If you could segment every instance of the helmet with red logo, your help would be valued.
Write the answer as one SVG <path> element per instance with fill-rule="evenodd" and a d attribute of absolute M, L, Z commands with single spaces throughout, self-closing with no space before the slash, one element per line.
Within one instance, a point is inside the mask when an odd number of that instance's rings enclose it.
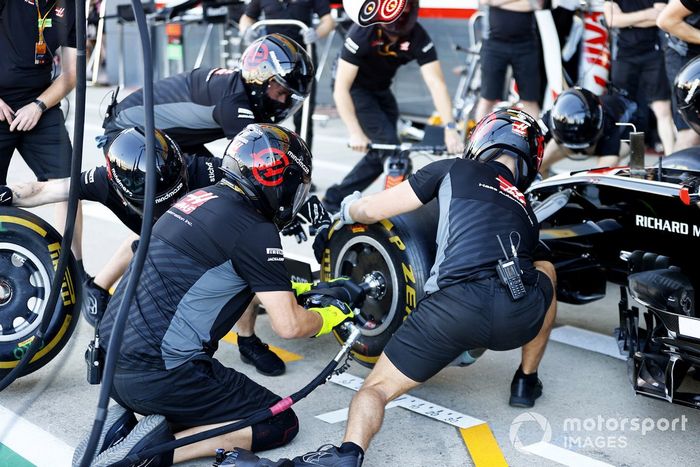
<path fill-rule="evenodd" d="M 411 3 L 411 0 L 343 0 L 343 7 L 348 16 L 357 24 L 364 27 L 374 24 L 391 23 L 401 16 L 407 3 Z"/>
<path fill-rule="evenodd" d="M 308 54 L 298 43 L 281 34 L 271 34 L 257 39 L 247 47 L 241 58 L 241 75 L 256 118 L 265 121 L 278 123 L 298 110 L 310 93 L 314 78 L 314 67 Z"/>
<path fill-rule="evenodd" d="M 142 216 L 145 193 L 146 169 L 146 140 L 144 131 L 140 128 L 125 129 L 112 141 L 105 155 L 109 180 L 112 187 L 128 208 Z M 187 165 L 177 144 L 164 133 L 155 129 L 156 194 L 155 201 L 155 217 L 157 218 L 169 208 L 171 204 L 188 191 Z"/>
<path fill-rule="evenodd" d="M 260 212 L 273 222 L 280 230 L 294 219 L 295 215 L 306 200 L 311 181 L 312 156 L 305 142 L 293 132 L 277 125 L 267 124 L 250 124 L 230 142 L 223 158 L 221 167 L 226 179 L 235 184 Z"/>
<path fill-rule="evenodd" d="M 525 191 L 535 178 L 541 165 L 544 149 L 544 137 L 539 123 L 526 113 L 515 109 L 506 109 L 496 111 L 486 116 L 477 124 L 472 133 L 467 147 L 464 154 L 464 158 L 487 162 L 504 155 L 512 157 L 516 160 L 515 185 L 521 191 Z"/>
<path fill-rule="evenodd" d="M 397 19 L 389 23 L 381 24 L 381 28 L 387 33 L 391 35 L 395 35 L 400 37 L 404 37 L 410 34 L 417 22 L 419 10 L 419 0 L 406 0 L 404 9 Z"/>

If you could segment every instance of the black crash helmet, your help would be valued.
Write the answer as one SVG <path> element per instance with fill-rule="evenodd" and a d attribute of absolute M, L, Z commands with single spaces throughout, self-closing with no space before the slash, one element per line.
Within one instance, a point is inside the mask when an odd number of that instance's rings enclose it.
<path fill-rule="evenodd" d="M 413 29 L 417 21 L 419 12 L 419 0 L 407 0 L 404 8 L 400 16 L 392 22 L 385 24 L 381 24 L 381 28 L 389 34 L 401 37 L 405 37 L 409 35 Z"/>
<path fill-rule="evenodd" d="M 686 122 L 695 132 L 700 134 L 700 57 L 694 59 L 689 62 L 681 69 L 676 78 L 674 84 L 674 92 L 678 108 L 683 118 Z"/>
<path fill-rule="evenodd" d="M 544 151 L 544 137 L 539 124 L 528 114 L 516 109 L 505 109 L 496 111 L 486 116 L 477 124 L 472 133 L 463 158 L 487 162 L 495 159 L 503 155 L 507 155 L 516 159 L 515 185 L 519 190 L 524 192 L 530 185 L 537 175 L 541 164 Z"/>
<path fill-rule="evenodd" d="M 146 152 L 146 140 L 144 131 L 139 128 L 133 128 L 122 131 L 112 142 L 105 155 L 109 180 L 113 188 L 127 206 L 139 214 L 143 214 L 145 191 L 147 161 Z M 177 144 L 164 133 L 155 129 L 156 194 L 155 201 L 155 218 L 159 217 L 163 213 L 180 197 L 188 191 L 187 165 Z"/>
<path fill-rule="evenodd" d="M 575 87 L 566 90 L 557 97 L 551 110 L 549 126 L 553 137 L 558 143 L 568 148 L 580 150 L 594 146 L 602 134 L 603 128 L 603 110 L 600 98 L 590 91 L 580 87 Z"/>
<path fill-rule="evenodd" d="M 281 34 L 270 34 L 257 39 L 246 48 L 241 58 L 241 75 L 256 118 L 261 121 L 278 123 L 298 110 L 310 93 L 314 78 L 314 68 L 309 56 L 301 46 L 291 39 Z M 270 94 L 275 88 L 283 90 L 286 96 L 283 101 L 271 98 Z"/>
<path fill-rule="evenodd" d="M 297 134 L 278 125 L 266 124 L 250 124 L 229 143 L 222 161 L 221 167 L 226 179 L 235 184 L 260 212 L 274 223 L 280 230 L 295 218 L 296 214 L 306 200 L 311 182 L 312 156 L 306 144 Z"/>
<path fill-rule="evenodd" d="M 391 23 L 395 21 L 402 13 L 406 5 L 411 0 L 343 0 L 343 7 L 347 15 L 357 24 L 364 27 L 374 24 Z"/>

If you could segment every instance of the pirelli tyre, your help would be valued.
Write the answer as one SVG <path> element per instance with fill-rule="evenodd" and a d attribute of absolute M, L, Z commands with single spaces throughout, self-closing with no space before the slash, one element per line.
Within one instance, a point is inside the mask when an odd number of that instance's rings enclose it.
<path fill-rule="evenodd" d="M 352 349 L 355 359 L 369 368 L 374 365 L 391 336 L 414 309 L 424 294 L 423 288 L 435 256 L 435 239 L 437 224 L 437 203 L 431 203 L 416 211 L 371 225 L 358 224 L 332 229 L 322 258 L 321 275 L 322 280 L 343 276 L 349 277 L 358 282 L 370 273 L 378 277 L 384 284 L 383 290 L 375 297 L 368 297 L 360 311 L 372 325 L 362 330 L 362 335 Z M 348 337 L 344 331 L 336 330 L 334 335 L 343 343 Z"/>
<path fill-rule="evenodd" d="M 61 251 L 60 247 L 61 237 L 49 224 L 37 216 L 18 208 L 0 207 L 0 378 L 16 367 L 26 351 L 42 319 L 47 312 L 46 305 Z M 71 253 L 70 261 L 64 276 L 61 293 L 55 307 L 51 312 L 51 319 L 45 337 L 45 341 L 23 373 L 28 374 L 42 367 L 58 354 L 69 339 L 76 325 L 79 308 L 76 304 L 78 283 L 76 263 Z"/>

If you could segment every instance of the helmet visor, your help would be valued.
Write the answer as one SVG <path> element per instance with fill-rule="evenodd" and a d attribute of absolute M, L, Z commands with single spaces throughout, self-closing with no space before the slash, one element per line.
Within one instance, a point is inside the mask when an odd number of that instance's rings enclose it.
<path fill-rule="evenodd" d="M 270 80 L 266 90 L 267 106 L 269 106 L 269 115 L 273 116 L 275 122 L 279 122 L 283 120 L 287 117 L 297 112 L 303 105 L 305 96 L 293 89 L 281 78 L 274 76 Z"/>

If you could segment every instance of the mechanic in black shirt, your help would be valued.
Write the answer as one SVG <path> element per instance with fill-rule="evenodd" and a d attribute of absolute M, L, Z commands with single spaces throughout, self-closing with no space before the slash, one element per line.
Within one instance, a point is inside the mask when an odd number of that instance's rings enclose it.
<path fill-rule="evenodd" d="M 668 33 L 667 47 L 664 52 L 666 72 L 669 83 L 674 83 L 677 75 L 683 66 L 700 54 L 700 0 L 669 0 L 668 4 L 657 18 L 657 26 Z M 700 145 L 700 136 L 689 127 L 679 113 L 679 106 L 683 104 L 677 101 L 674 94 L 672 99 L 673 117 L 675 126 L 678 132 L 673 152 L 695 146 Z"/>
<path fill-rule="evenodd" d="M 544 114 L 542 120 L 549 130 L 545 135 L 546 145 L 540 170 L 543 176 L 547 176 L 552 165 L 565 157 L 575 155 L 598 156 L 597 165 L 601 167 L 615 166 L 619 160 L 629 152 L 629 145 L 621 142 L 626 129 L 615 124 L 629 122 L 637 107 L 636 103 L 617 93 L 598 97 L 590 91 L 580 87 L 574 87 L 566 90 L 558 96 L 552 108 Z"/>
<path fill-rule="evenodd" d="M 302 35 L 298 27 L 290 26 L 268 26 L 264 29 L 269 33 L 276 33 L 283 34 L 300 44 L 313 44 L 319 39 L 327 36 L 334 29 L 335 24 L 330 12 L 329 0 L 290 0 L 286 1 L 272 0 L 251 0 L 239 22 L 240 32 L 245 35 L 245 39 L 250 43 L 260 33 L 260 29 L 249 29 L 262 16 L 266 19 L 299 20 L 310 28 Z M 316 96 L 316 87 L 313 85 L 309 101 L 309 110 L 305 140 L 310 150 L 313 150 L 313 125 L 312 116 L 315 108 Z M 300 109 L 294 116 L 295 131 L 300 134 L 302 113 Z M 320 21 L 317 28 L 311 27 L 314 13 L 318 16 Z M 315 46 L 311 53 L 313 64 L 317 64 L 317 56 Z"/>
<path fill-rule="evenodd" d="M 61 101 L 76 85 L 76 47 L 74 2 L 70 0 L 26 0 L 20 1 L 0 0 L 0 185 L 6 184 L 10 161 L 16 149 L 39 180 L 59 179 L 70 176 L 72 147 L 64 122 L 64 116 L 59 106 Z M 82 212 L 79 204 L 72 247 L 81 269 Z M 56 205 L 55 217 L 59 232 L 63 231 L 67 210 L 67 202 Z M 54 60 L 60 56 L 61 74 L 54 77 Z"/>
<path fill-rule="evenodd" d="M 301 139 L 293 133 L 277 125 L 250 125 L 231 142 L 222 163 L 224 178 L 216 185 L 191 192 L 171 207 L 156 223 L 136 295 L 129 308 L 123 343 L 118 352 L 112 396 L 120 405 L 111 407 L 104 433 L 109 433 L 122 422 L 125 430 L 105 437 L 100 450 L 113 443 L 125 431 L 130 433 L 123 441 L 99 455 L 91 466 L 113 465 L 127 456 L 173 439 L 173 431 L 180 437 L 200 432 L 226 422 L 243 419 L 257 410 L 269 407 L 281 400 L 279 396 L 231 368 L 225 367 L 213 356 L 220 340 L 240 317 L 254 295 L 266 306 L 274 332 L 285 338 L 311 337 L 326 334 L 353 314 L 347 305 L 330 297 L 320 307 L 307 310 L 298 305 L 285 265 L 278 231 L 292 220 L 307 195 L 312 173 L 312 156 Z M 280 409 L 269 419 L 238 431 L 180 448 L 151 460 L 150 466 L 168 465 L 194 458 L 212 456 L 218 447 L 240 446 L 257 451 L 281 446 L 293 439 L 298 430 L 298 421 L 293 410 Z M 120 283 L 100 325 L 102 342 L 109 342 L 116 313 L 120 306 L 126 284 L 125 280 Z M 146 415 L 135 427 L 134 412 Z"/>
<path fill-rule="evenodd" d="M 489 5 L 488 14 L 488 36 L 482 41 L 481 52 L 481 96 L 475 113 L 478 120 L 490 113 L 497 103 L 503 99 L 506 86 L 506 73 L 509 65 L 511 66 L 523 109 L 536 119 L 541 111 L 539 106 L 541 74 L 540 68 L 541 54 L 534 12 L 539 1 L 523 0 L 484 0 L 484 4 Z"/>
<path fill-rule="evenodd" d="M 246 48 L 242 57 L 240 69 L 233 70 L 220 68 L 196 69 L 154 82 L 154 105 L 155 127 L 167 133 L 186 154 L 212 155 L 203 144 L 222 138 L 233 138 L 248 124 L 256 122 L 280 122 L 300 108 L 310 91 L 314 77 L 313 66 L 309 57 L 299 44 L 282 35 L 272 34 L 258 39 Z M 101 145 L 107 148 L 111 140 L 123 129 L 144 126 L 143 91 L 138 89 L 110 109 L 103 125 L 105 132 Z"/>
<path fill-rule="evenodd" d="M 425 30 L 417 21 L 419 10 L 418 0 L 410 0 L 399 18 L 392 23 L 362 27 L 354 24 L 349 31 L 338 63 L 334 89 L 334 97 L 337 109 L 350 134 L 349 146 L 355 151 L 366 152 L 368 143 L 398 144 L 397 126 L 399 115 L 398 105 L 390 87 L 399 67 L 414 60 L 419 64 L 423 79 L 430 91 L 435 106 L 445 126 L 444 135 L 448 153 L 460 153 L 463 148 L 462 139 L 457 131 L 452 115 L 452 104 L 433 42 Z M 327 190 L 324 200 L 328 209 L 336 212 L 343 198 L 354 191 L 366 189 L 383 172 L 383 160 L 386 153 L 370 150 L 342 181 Z"/>
<path fill-rule="evenodd" d="M 537 174 L 543 151 L 543 138 L 538 123 L 524 112 L 510 109 L 491 113 L 474 128 L 464 158 L 433 161 L 399 186 L 362 198 L 359 191 L 343 199 L 340 222 L 369 224 L 417 209 L 436 198 L 438 203 L 437 254 L 424 290 L 427 294 L 388 342 L 380 358 L 352 401 L 343 444 L 294 458 L 290 463 L 268 464 L 250 453 L 240 450 L 235 465 L 239 467 L 287 465 L 359 466 L 372 438 L 380 429 L 386 404 L 431 378 L 466 350 L 480 348 L 502 351 L 522 347 L 522 363 L 516 372 L 511 385 L 510 406 L 531 408 L 543 390 L 537 372 L 556 313 L 556 301 L 554 295 L 555 270 L 551 263 L 534 261 L 533 254 L 539 238 L 538 223 L 524 193 Z M 497 275 L 496 266 L 505 258 L 498 237 L 505 246 L 507 258 L 516 251 L 526 295 L 515 300 Z M 420 465 L 435 465 L 426 457 Z"/>
<path fill-rule="evenodd" d="M 617 50 L 612 69 L 612 85 L 618 89 L 624 89 L 637 104 L 638 110 L 646 112 L 646 107 L 650 106 L 656 118 L 658 135 L 663 145 L 665 155 L 673 152 L 675 135 L 671 111 L 670 94 L 670 87 L 665 73 L 664 58 L 659 30 L 656 25 L 656 19 L 667 4 L 652 0 L 615 0 L 605 2 L 605 18 L 608 25 L 619 30 L 617 42 Z"/>

